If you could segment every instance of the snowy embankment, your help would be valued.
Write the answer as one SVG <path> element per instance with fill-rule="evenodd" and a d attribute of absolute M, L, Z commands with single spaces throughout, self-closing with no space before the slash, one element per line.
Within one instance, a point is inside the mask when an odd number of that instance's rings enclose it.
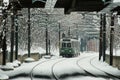
<path fill-rule="evenodd" d="M 6 80 L 10 78 L 5 74 L 4 73 L 1 69 L 0 71 L 0 80 Z"/>
<path fill-rule="evenodd" d="M 31 49 L 31 53 L 35 53 L 44 54 L 45 52 L 45 50 L 43 48 L 39 47 L 32 47 Z M 24 50 L 20 49 L 18 51 L 18 55 L 23 55 L 28 53 L 28 50 Z M 11 47 L 7 46 L 7 51 L 10 52 L 10 48 Z"/>
<path fill-rule="evenodd" d="M 8 75 L 10 77 L 14 77 L 22 75 L 24 76 L 25 74 L 25 76 L 29 74 L 33 67 L 37 64 L 42 61 L 45 61 L 45 59 L 41 59 L 41 61 L 38 61 L 30 63 L 23 63 L 20 67 L 16 68 L 13 69 L 15 70 L 9 71 L 4 71 L 4 74 Z"/>
<path fill-rule="evenodd" d="M 113 55 L 116 56 L 120 56 L 120 49 L 113 49 Z M 108 54 L 110 54 L 110 50 L 106 50 L 106 54 L 110 55 Z"/>
<path fill-rule="evenodd" d="M 38 61 L 30 63 L 23 63 L 20 67 L 16 68 L 13 69 L 15 70 L 9 71 L 1 71 L 1 73 L 2 73 L 9 76 L 10 77 L 23 76 L 21 77 L 28 76 L 30 79 L 30 76 L 39 77 L 39 79 L 43 80 L 44 79 L 46 78 L 49 79 L 53 80 L 55 77 L 55 76 L 63 80 L 75 80 L 86 79 L 90 78 L 92 80 L 107 80 L 103 78 L 98 78 L 102 76 L 111 77 L 115 77 L 115 76 L 119 77 L 120 75 L 120 70 L 117 69 L 108 65 L 108 64 L 104 62 L 98 61 L 98 54 L 96 53 L 89 53 L 85 52 L 87 53 L 82 53 L 79 57 L 71 58 L 62 58 L 53 56 L 49 59 L 47 59 L 43 58 Z M 110 74 L 114 76 L 107 75 Z M 95 75 L 97 77 L 94 77 Z M 88 74 L 89 72 L 90 74 Z M 91 73 L 92 75 L 90 75 Z M 92 76 L 93 74 L 94 76 Z M 40 78 L 44 78 L 42 79 Z M 93 77 L 90 77 L 91 76 Z"/>
<path fill-rule="evenodd" d="M 95 58 L 94 57 L 91 61 L 91 64 L 98 69 L 105 72 L 106 73 L 110 75 L 112 75 L 120 78 L 120 70 L 118 70 L 118 69 L 111 66 L 105 62 L 101 61 L 98 61 L 98 57 Z M 98 65 L 100 66 L 97 66 Z"/>
<path fill-rule="evenodd" d="M 43 47 L 37 47 L 35 46 L 31 48 L 31 53 L 35 53 L 44 54 L 46 53 L 45 49 L 41 48 Z M 52 48 L 51 50 L 51 54 L 54 55 L 59 56 L 59 49 Z M 28 54 L 28 50 L 24 50 L 20 49 L 18 51 L 18 55 L 21 55 Z M 10 51 L 10 47 L 8 45 L 7 50 L 9 53 Z"/>

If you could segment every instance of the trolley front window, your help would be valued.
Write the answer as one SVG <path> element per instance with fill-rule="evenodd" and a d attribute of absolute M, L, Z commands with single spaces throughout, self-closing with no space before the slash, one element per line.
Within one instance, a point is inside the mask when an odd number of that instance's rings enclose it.
<path fill-rule="evenodd" d="M 62 46 L 63 48 L 66 47 L 66 43 L 62 43 Z"/>
<path fill-rule="evenodd" d="M 71 47 L 71 43 L 67 43 L 67 47 Z"/>

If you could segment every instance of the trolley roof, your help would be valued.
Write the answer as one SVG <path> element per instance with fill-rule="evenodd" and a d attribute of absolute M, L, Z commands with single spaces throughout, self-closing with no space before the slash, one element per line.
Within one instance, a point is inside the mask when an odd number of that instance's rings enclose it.
<path fill-rule="evenodd" d="M 74 41 L 75 42 L 76 41 L 80 41 L 78 39 L 70 38 L 63 38 L 59 41 L 65 42 Z"/>

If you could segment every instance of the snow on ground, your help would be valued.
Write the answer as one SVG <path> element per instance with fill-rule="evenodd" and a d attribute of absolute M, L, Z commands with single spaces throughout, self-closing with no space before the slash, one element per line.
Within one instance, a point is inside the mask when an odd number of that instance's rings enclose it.
<path fill-rule="evenodd" d="M 120 49 L 113 49 L 113 55 L 116 56 L 120 56 Z M 106 54 L 110 54 L 110 51 L 108 50 L 106 50 Z"/>
<path fill-rule="evenodd" d="M 106 72 L 107 73 L 111 74 L 112 75 L 120 77 L 120 70 L 118 70 L 118 69 L 113 67 L 106 63 L 101 61 L 98 61 L 98 57 L 94 58 L 92 61 L 91 59 L 91 64 L 98 68 L 99 69 Z M 98 65 L 100 66 L 97 66 Z"/>
<path fill-rule="evenodd" d="M 99 78 L 93 77 L 85 77 L 81 76 L 83 77 L 71 77 L 63 79 L 61 80 L 112 80 L 110 79 Z M 14 80 L 32 80 L 29 78 L 21 77 L 23 78 L 11 79 Z M 51 79 L 47 79 L 41 78 L 43 79 L 38 78 L 34 78 L 34 80 L 49 80 Z"/>
<path fill-rule="evenodd" d="M 23 63 L 20 67 L 16 68 L 12 71 L 6 71 L 3 73 L 11 77 L 22 74 L 29 74 L 31 70 L 34 66 L 40 62 L 45 60 L 46 59 L 42 59 L 42 60 L 30 63 Z"/>
<path fill-rule="evenodd" d="M 67 75 L 65 74 L 70 75 L 77 73 L 81 74 L 85 74 L 85 71 L 77 66 L 76 63 L 76 61 L 80 58 L 86 57 L 84 56 L 80 56 L 76 58 L 72 58 L 66 59 L 58 63 L 54 66 L 54 70 L 57 75 L 63 75 L 61 74 Z M 87 55 L 86 54 L 86 56 L 87 56 Z M 62 65 L 62 66 L 61 67 L 61 65 Z"/>
<path fill-rule="evenodd" d="M 101 78 L 91 77 L 87 76 L 85 77 L 81 76 L 83 77 L 72 77 L 64 79 L 62 80 L 105 80 L 107 79 Z M 108 78 L 107 80 L 109 80 Z"/>
<path fill-rule="evenodd" d="M 52 70 L 51 70 L 54 63 L 58 62 L 59 61 L 64 59 L 62 58 L 58 59 L 60 58 L 56 59 L 53 59 L 49 61 L 48 60 L 45 64 L 41 64 L 36 67 L 33 71 L 34 76 L 35 75 L 39 75 L 37 74 L 42 75 L 46 75 L 52 78 Z"/>
<path fill-rule="evenodd" d="M 45 53 L 45 50 L 44 49 L 40 47 L 35 47 L 35 46 L 31 48 L 31 53 L 37 53 L 41 54 Z M 20 49 L 18 51 L 18 55 L 23 55 L 28 53 L 28 50 L 24 50 Z M 10 52 L 10 47 L 8 45 L 7 48 L 8 52 Z M 15 49 L 15 48 L 14 47 L 14 49 Z"/>
<path fill-rule="evenodd" d="M 1 74 L 0 75 L 0 80 L 8 80 L 9 78 L 7 75 Z"/>
<path fill-rule="evenodd" d="M 33 47 L 35 48 L 31 48 L 31 53 L 37 53 L 41 54 L 45 53 L 45 50 L 43 48 L 39 47 Z M 19 55 L 23 55 L 28 53 L 28 51 L 26 50 L 17 50 L 19 51 Z"/>
<path fill-rule="evenodd" d="M 96 76 L 100 75 L 104 75 L 102 76 L 107 75 L 105 73 L 95 68 L 90 64 L 90 60 L 94 58 L 95 57 L 99 57 L 95 54 L 91 56 L 91 54 L 89 57 L 83 58 L 80 60 L 78 64 L 84 69 L 89 72 Z"/>
<path fill-rule="evenodd" d="M 32 62 L 36 61 L 32 58 L 29 57 L 25 59 L 24 62 Z"/>
<path fill-rule="evenodd" d="M 19 65 L 21 65 L 21 62 L 17 60 L 13 61 L 13 63 L 15 63 Z"/>
<path fill-rule="evenodd" d="M 46 53 L 45 49 L 41 48 L 42 47 L 33 46 L 31 49 L 31 53 L 37 53 L 42 54 Z M 54 55 L 59 56 L 59 49 L 51 49 L 51 54 Z M 20 55 L 28 54 L 28 50 L 25 50 L 19 49 L 18 52 L 19 56 Z M 7 46 L 7 51 L 10 52 L 10 48 L 11 47 Z M 14 47 L 14 49 L 15 49 L 15 48 Z"/>
<path fill-rule="evenodd" d="M 93 80 L 107 80 L 103 78 L 100 78 L 100 74 L 101 75 L 109 76 L 107 75 L 103 72 L 100 70 L 102 70 L 108 73 L 116 76 L 120 76 L 120 70 L 117 69 L 108 65 L 108 64 L 104 62 L 98 61 L 98 55 L 97 53 L 87 52 L 85 53 L 81 53 L 79 57 L 71 58 L 64 58 L 52 56 L 51 59 L 48 59 L 44 57 L 38 61 L 29 63 L 22 63 L 20 67 L 16 68 L 13 69 L 15 70 L 9 71 L 1 71 L 0 69 L 0 73 L 7 75 L 10 77 L 16 76 L 22 74 L 26 74 L 29 76 L 24 79 L 26 80 L 30 80 L 30 78 L 28 78 L 30 75 L 31 70 L 33 70 L 33 75 L 42 76 L 46 76 L 50 77 L 50 79 L 54 78 L 52 72 L 53 69 L 54 73 L 54 74 L 58 75 L 56 76 L 63 79 L 61 80 L 88 80 L 86 79 Z M 74 77 L 72 74 L 76 73 L 85 74 L 87 73 L 83 70 L 85 70 L 90 73 L 99 77 L 95 77 L 91 76 L 93 77 L 87 75 L 85 76 L 81 75 Z M 24 75 L 23 77 L 15 78 L 18 80 L 23 80 Z M 65 75 L 71 75 L 67 77 L 61 77 Z M 43 80 L 48 80 L 46 79 L 40 79 Z M 77 64 L 78 61 L 79 67 Z M 35 80 L 38 80 L 36 77 Z M 12 79 L 10 80 L 14 80 L 16 79 Z M 93 67 L 95 66 L 96 68 Z M 96 69 L 97 68 L 99 69 Z"/>
<path fill-rule="evenodd" d="M 53 55 L 59 56 L 59 49 L 52 49 L 51 52 L 52 56 Z"/>

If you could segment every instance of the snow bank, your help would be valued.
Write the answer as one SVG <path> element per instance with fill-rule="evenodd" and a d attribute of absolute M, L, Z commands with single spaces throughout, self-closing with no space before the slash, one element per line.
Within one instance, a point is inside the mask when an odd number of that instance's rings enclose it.
<path fill-rule="evenodd" d="M 24 62 L 29 62 L 27 63 L 32 62 L 36 61 L 32 58 L 28 58 L 24 60 L 26 61 Z"/>
<path fill-rule="evenodd" d="M 1 74 L 0 75 L 0 80 L 8 80 L 9 78 L 7 75 Z"/>
<path fill-rule="evenodd" d="M 91 56 L 80 59 L 79 63 L 78 63 L 83 69 L 92 74 L 96 76 L 105 76 L 107 75 L 103 72 L 95 68 L 90 64 L 90 60 L 94 58 L 95 57 L 99 57 L 95 55 L 93 55 Z"/>
<path fill-rule="evenodd" d="M 19 67 L 21 64 L 21 62 L 17 60 L 13 61 L 13 63 L 18 64 Z"/>
<path fill-rule="evenodd" d="M 85 74 L 84 70 L 80 69 L 76 64 L 77 58 L 68 58 L 70 59 L 66 59 L 56 64 L 54 67 L 55 75 L 56 73 L 59 77 L 63 78 L 61 77 L 66 76 L 68 75 L 69 76 L 77 73 L 80 74 Z"/>
<path fill-rule="evenodd" d="M 1 64 L 0 69 L 7 71 L 12 70 L 14 70 L 14 67 L 18 66 L 18 64 L 12 63 L 8 62 L 10 63 L 6 63 L 6 65 L 2 65 Z"/>
<path fill-rule="evenodd" d="M 18 76 L 22 74 L 29 75 L 29 74 L 34 66 L 38 64 L 38 63 L 46 60 L 47 59 L 40 59 L 42 60 L 30 63 L 25 63 L 21 64 L 21 66 L 17 68 L 13 68 L 15 69 L 11 71 L 7 71 L 3 72 L 5 74 L 9 76 L 10 77 Z"/>
<path fill-rule="evenodd" d="M 113 55 L 116 56 L 120 56 L 120 49 L 113 49 Z M 106 54 L 108 54 L 109 56 L 110 52 L 109 50 L 108 50 L 106 50 Z"/>
<path fill-rule="evenodd" d="M 115 68 L 112 67 L 112 68 L 108 65 L 102 62 L 99 62 L 98 60 L 98 53 L 95 54 L 91 52 L 89 53 L 82 53 L 79 57 L 71 58 L 61 58 L 53 56 L 52 55 L 50 59 L 45 59 L 44 57 L 42 58 L 38 61 L 37 61 L 30 63 L 25 63 L 21 64 L 21 66 L 17 68 L 13 68 L 15 69 L 13 71 L 9 71 L 1 72 L 9 76 L 10 77 L 18 76 L 22 74 L 22 75 L 25 74 L 29 76 L 30 76 L 31 69 L 32 70 L 33 70 L 32 74 L 35 76 L 43 76 L 43 78 L 46 77 L 50 77 L 48 78 L 52 79 L 54 78 L 52 74 L 52 69 L 56 75 L 61 78 L 63 79 L 61 80 L 88 80 L 86 79 L 93 80 L 105 80 L 107 79 L 96 77 L 98 78 L 91 77 L 87 77 L 87 75 L 83 77 L 82 77 L 83 75 L 81 74 L 86 74 L 86 71 L 85 73 L 84 69 L 88 72 L 89 72 L 94 75 L 100 76 L 102 75 L 109 76 L 107 75 L 103 72 L 102 71 L 95 68 L 94 69 L 92 65 L 91 64 L 91 63 L 95 66 L 110 74 L 112 74 L 118 76 L 120 75 L 120 71 Z M 78 60 L 78 64 L 82 67 L 80 67 L 76 64 L 77 62 Z M 78 76 L 74 76 L 74 74 L 77 74 L 75 73 L 79 74 Z M 97 57 L 97 58 L 93 58 L 96 57 Z M 92 62 L 91 60 L 92 58 Z M 22 77 L 24 77 L 23 75 Z M 41 80 L 43 80 L 42 78 Z"/>
<path fill-rule="evenodd" d="M 104 71 L 109 74 L 116 76 L 120 76 L 120 70 L 118 70 L 118 69 L 113 67 L 106 63 L 107 62 L 98 61 L 98 58 L 94 58 L 91 62 L 91 64 L 95 66 L 97 68 L 103 71 Z M 98 65 L 99 65 L 99 66 L 98 67 Z"/>
<path fill-rule="evenodd" d="M 45 53 L 45 50 L 43 48 L 39 47 L 33 47 L 35 48 L 31 48 L 31 53 L 37 53 L 41 54 Z M 23 55 L 28 53 L 28 51 L 27 50 L 23 50 L 19 49 L 19 55 Z"/>
<path fill-rule="evenodd" d="M 86 76 L 87 77 L 80 76 L 82 77 L 72 77 L 64 79 L 62 80 L 105 80 L 107 79 L 101 78 L 92 77 Z"/>
<path fill-rule="evenodd" d="M 45 50 L 43 48 L 39 47 L 32 47 L 31 49 L 31 53 L 37 53 L 41 54 L 45 53 Z M 24 50 L 20 49 L 18 51 L 18 55 L 21 55 L 28 54 L 28 50 Z M 9 53 L 11 48 L 8 46 L 7 47 L 7 50 Z M 15 52 L 15 47 L 14 50 Z"/>

